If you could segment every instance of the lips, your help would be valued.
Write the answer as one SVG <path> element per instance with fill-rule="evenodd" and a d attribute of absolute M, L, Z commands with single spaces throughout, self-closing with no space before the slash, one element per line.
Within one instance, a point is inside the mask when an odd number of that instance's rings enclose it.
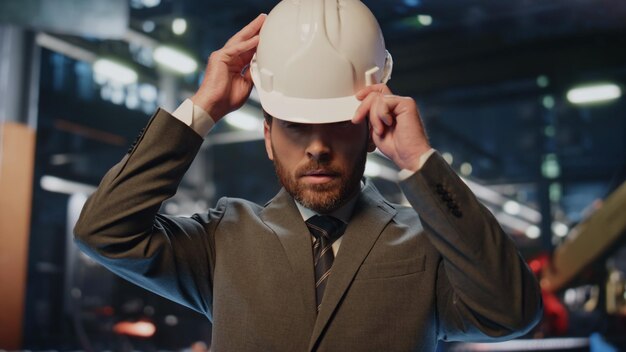
<path fill-rule="evenodd" d="M 300 177 L 304 182 L 311 184 L 324 184 L 332 181 L 338 179 L 340 174 L 335 171 L 327 169 L 317 169 L 313 170 L 310 170 L 302 173 Z"/>
<path fill-rule="evenodd" d="M 334 177 L 339 175 L 339 173 L 331 170 L 319 169 L 315 170 L 313 170 L 305 172 L 302 176 L 323 176 Z"/>

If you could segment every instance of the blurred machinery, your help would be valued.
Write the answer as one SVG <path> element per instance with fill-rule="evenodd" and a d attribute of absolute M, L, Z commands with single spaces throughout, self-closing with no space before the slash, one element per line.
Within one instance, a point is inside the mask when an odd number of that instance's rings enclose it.
<path fill-rule="evenodd" d="M 595 204 L 596 209 L 589 217 L 573 228 L 564 242 L 556 248 L 550 260 L 541 268 L 540 279 L 541 286 L 547 295 L 560 297 L 569 314 L 569 326 L 551 326 L 552 331 L 563 334 L 588 335 L 596 331 L 602 332 L 607 338 L 616 340 L 623 347 L 626 342 L 622 334 L 626 326 L 626 250 L 624 234 L 626 234 L 626 181 L 603 201 Z"/>
<path fill-rule="evenodd" d="M 596 211 L 592 215 L 572 229 L 566 240 L 555 250 L 550 263 L 543 270 L 541 283 L 543 288 L 549 291 L 554 292 L 562 289 L 569 283 L 578 276 L 590 265 L 614 251 L 626 229 L 626 181 L 612 193 L 605 201 L 598 203 Z M 624 273 L 619 274 L 619 268 L 608 268 L 611 272 L 624 279 Z M 616 307 L 613 311 L 622 310 Z M 617 280 L 613 277 L 612 281 Z M 623 305 L 623 296 L 621 301 Z"/>
<path fill-rule="evenodd" d="M 199 339 L 203 342 L 210 343 L 210 324 L 207 318 L 120 279 L 103 267 L 93 261 L 78 249 L 73 240 L 72 230 L 77 220 L 87 196 L 81 193 L 75 193 L 68 198 L 65 274 L 63 301 L 63 316 L 69 320 L 72 331 L 66 332 L 75 336 L 80 349 L 87 351 L 114 350 L 119 351 L 142 350 L 147 351 L 165 348 L 175 350 L 191 346 Z"/>
<path fill-rule="evenodd" d="M 605 350 L 624 350 L 626 343 L 623 332 L 626 327 L 626 237 L 626 181 L 604 200 L 593 203 L 594 210 L 586 219 L 573 228 L 565 241 L 555 249 L 551 259 L 546 261 L 541 267 L 539 275 L 546 300 L 546 317 L 537 332 L 538 335 L 597 336 L 602 335 Z"/>
<path fill-rule="evenodd" d="M 565 240 L 551 254 L 543 253 L 528 261 L 530 268 L 539 277 L 544 303 L 544 317 L 527 339 L 492 344 L 470 343 L 452 344 L 445 349 L 449 351 L 614 351 L 626 349 L 626 340 L 623 334 L 626 328 L 626 232 L 626 181 L 603 201 L 594 203 L 594 210 L 586 219 L 573 228 Z"/>

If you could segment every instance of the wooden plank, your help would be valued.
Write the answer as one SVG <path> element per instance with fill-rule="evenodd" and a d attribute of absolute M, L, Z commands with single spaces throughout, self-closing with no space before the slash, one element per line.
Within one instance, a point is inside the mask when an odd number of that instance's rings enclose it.
<path fill-rule="evenodd" d="M 35 130 L 25 125 L 14 123 L 5 123 L 0 125 L 0 267 L 0 349 L 16 350 L 21 348 L 28 261 L 28 243 L 29 243 L 35 149 Z"/>

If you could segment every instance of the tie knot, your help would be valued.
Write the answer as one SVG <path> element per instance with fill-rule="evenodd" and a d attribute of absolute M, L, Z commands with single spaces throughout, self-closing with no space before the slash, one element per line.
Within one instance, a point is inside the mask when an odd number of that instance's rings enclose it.
<path fill-rule="evenodd" d="M 305 221 L 312 235 L 319 240 L 321 236 L 332 243 L 342 235 L 345 229 L 346 225 L 340 220 L 334 217 L 325 215 L 316 215 Z"/>

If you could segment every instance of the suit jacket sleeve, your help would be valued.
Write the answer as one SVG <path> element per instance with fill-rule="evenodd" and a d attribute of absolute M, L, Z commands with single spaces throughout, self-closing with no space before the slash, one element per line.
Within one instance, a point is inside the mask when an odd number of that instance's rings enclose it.
<path fill-rule="evenodd" d="M 536 323 L 541 316 L 542 306 L 540 291 L 536 280 L 520 255 L 514 243 L 503 231 L 493 216 L 475 197 L 465 184 L 447 164 L 437 152 L 431 156 L 422 169 L 400 184 L 403 192 L 419 215 L 428 238 L 441 256 L 437 277 L 437 296 L 438 337 L 443 340 L 495 340 L 514 337 L 527 333 Z"/>
<path fill-rule="evenodd" d="M 211 318 L 212 282 L 214 251 L 211 235 L 223 213 L 221 204 L 203 216 L 196 215 L 190 218 L 169 217 L 157 213 L 163 201 L 174 195 L 181 180 L 197 153 L 203 141 L 192 129 L 162 110 L 158 110 L 125 157 L 107 173 L 96 191 L 86 202 L 74 230 L 76 243 L 90 256 L 117 274 L 151 291 L 189 307 Z"/>

